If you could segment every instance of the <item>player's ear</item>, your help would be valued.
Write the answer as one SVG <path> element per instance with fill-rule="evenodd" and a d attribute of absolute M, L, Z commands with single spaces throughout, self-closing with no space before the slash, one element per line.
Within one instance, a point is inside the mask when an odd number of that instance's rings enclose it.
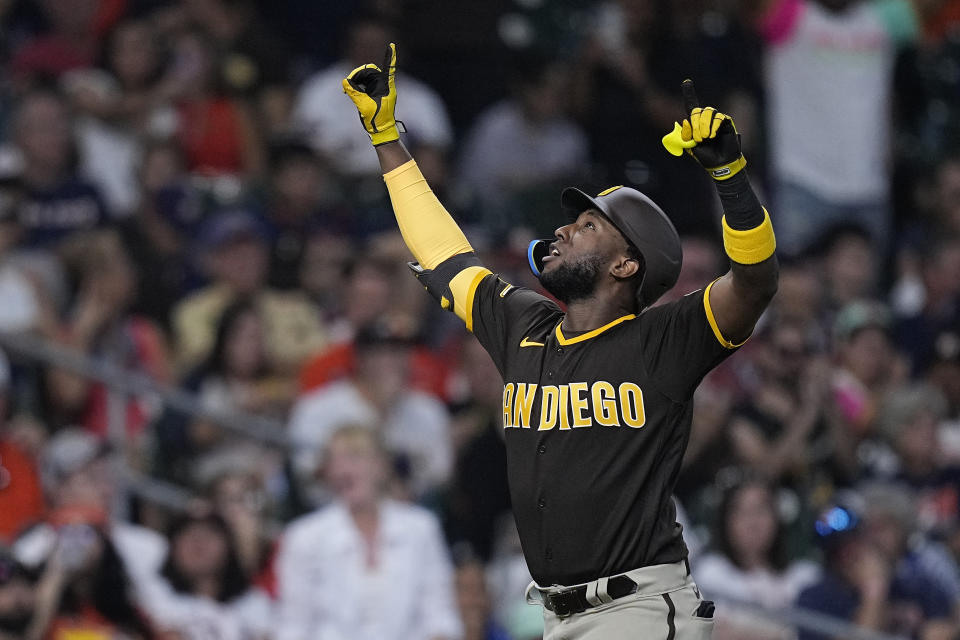
<path fill-rule="evenodd" d="M 630 279 L 639 273 L 641 267 L 638 260 L 625 254 L 620 254 L 610 267 L 610 274 L 617 279 Z"/>

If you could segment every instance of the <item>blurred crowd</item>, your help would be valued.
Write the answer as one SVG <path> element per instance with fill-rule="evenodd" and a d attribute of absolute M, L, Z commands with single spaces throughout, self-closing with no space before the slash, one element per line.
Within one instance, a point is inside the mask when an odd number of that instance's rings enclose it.
<path fill-rule="evenodd" d="M 526 267 L 525 244 L 560 225 L 559 187 L 633 185 L 664 206 L 684 238 L 681 280 L 664 302 L 700 288 L 727 270 L 719 233 L 720 207 L 703 172 L 666 154 L 659 141 L 680 116 L 679 82 L 694 78 L 702 101 L 731 112 L 739 126 L 751 176 L 778 230 L 780 291 L 749 342 L 698 389 L 688 452 L 675 488 L 697 583 L 717 603 L 717 640 L 828 639 L 745 611 L 743 604 L 776 610 L 795 605 L 880 631 L 923 640 L 960 638 L 960 2 L 956 0 L 375 0 L 0 0 L 0 336 L 31 335 L 193 395 L 205 411 L 198 415 L 165 405 L 156 394 L 120 396 L 104 384 L 8 351 L 0 357 L 0 639 L 259 640 L 525 640 L 541 637 L 541 611 L 522 602 L 527 573 L 512 520 L 502 433 L 502 384 L 489 357 L 453 317 L 434 307 L 409 272 L 375 154 L 340 83 L 350 68 L 381 60 L 386 42 L 399 43 L 398 116 L 406 124 L 405 140 L 433 188 L 462 224 L 487 265 L 516 285 L 539 287 Z M 194 498 L 177 510 L 132 490 L 128 471 L 187 488 Z M 288 447 L 247 437 L 211 415 L 252 414 Z"/>

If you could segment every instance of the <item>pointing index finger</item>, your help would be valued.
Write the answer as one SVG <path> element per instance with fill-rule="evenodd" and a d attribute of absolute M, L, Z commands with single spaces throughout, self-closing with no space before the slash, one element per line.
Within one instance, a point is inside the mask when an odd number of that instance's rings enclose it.
<path fill-rule="evenodd" d="M 685 79 L 681 85 L 681 89 L 684 101 L 684 106 L 685 110 L 688 114 L 700 106 L 700 104 L 695 90 L 693 81 L 690 79 Z"/>
<path fill-rule="evenodd" d="M 389 75 L 394 75 L 396 71 L 396 64 L 397 60 L 396 51 L 396 45 L 391 42 L 387 46 L 384 58 L 384 62 L 381 68 L 383 72 L 387 73 Z"/>

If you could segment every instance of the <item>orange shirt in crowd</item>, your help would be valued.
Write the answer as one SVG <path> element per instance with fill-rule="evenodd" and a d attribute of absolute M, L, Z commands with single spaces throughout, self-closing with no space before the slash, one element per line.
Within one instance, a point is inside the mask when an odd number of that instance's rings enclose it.
<path fill-rule="evenodd" d="M 355 352 L 353 343 L 342 343 L 325 350 L 305 363 L 300 372 L 299 379 L 301 393 L 305 393 L 352 374 L 355 362 Z M 415 347 L 410 355 L 410 384 L 413 389 L 429 393 L 441 399 L 446 399 L 446 380 L 449 372 L 444 360 L 425 347 Z"/>

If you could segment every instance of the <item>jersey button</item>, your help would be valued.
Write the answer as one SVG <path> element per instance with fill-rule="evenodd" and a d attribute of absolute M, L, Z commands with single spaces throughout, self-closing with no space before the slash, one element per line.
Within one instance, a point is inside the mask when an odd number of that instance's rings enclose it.
<path fill-rule="evenodd" d="M 540 509 L 544 509 L 546 505 L 546 501 L 542 498 L 540 499 L 539 499 L 537 504 Z"/>
<path fill-rule="evenodd" d="M 547 373 L 547 376 L 550 378 L 552 378 L 554 374 L 552 371 L 551 371 Z"/>
<path fill-rule="evenodd" d="M 546 448 L 544 444 L 543 446 L 542 444 L 538 446 L 538 453 L 543 454 L 546 452 Z"/>
<path fill-rule="evenodd" d="M 562 354 L 564 350 L 563 349 L 562 347 L 557 347 L 556 352 L 556 353 L 561 354 Z"/>
<path fill-rule="evenodd" d="M 552 547 L 546 547 L 545 550 L 545 559 L 548 561 L 552 561 L 553 557 Z"/>

